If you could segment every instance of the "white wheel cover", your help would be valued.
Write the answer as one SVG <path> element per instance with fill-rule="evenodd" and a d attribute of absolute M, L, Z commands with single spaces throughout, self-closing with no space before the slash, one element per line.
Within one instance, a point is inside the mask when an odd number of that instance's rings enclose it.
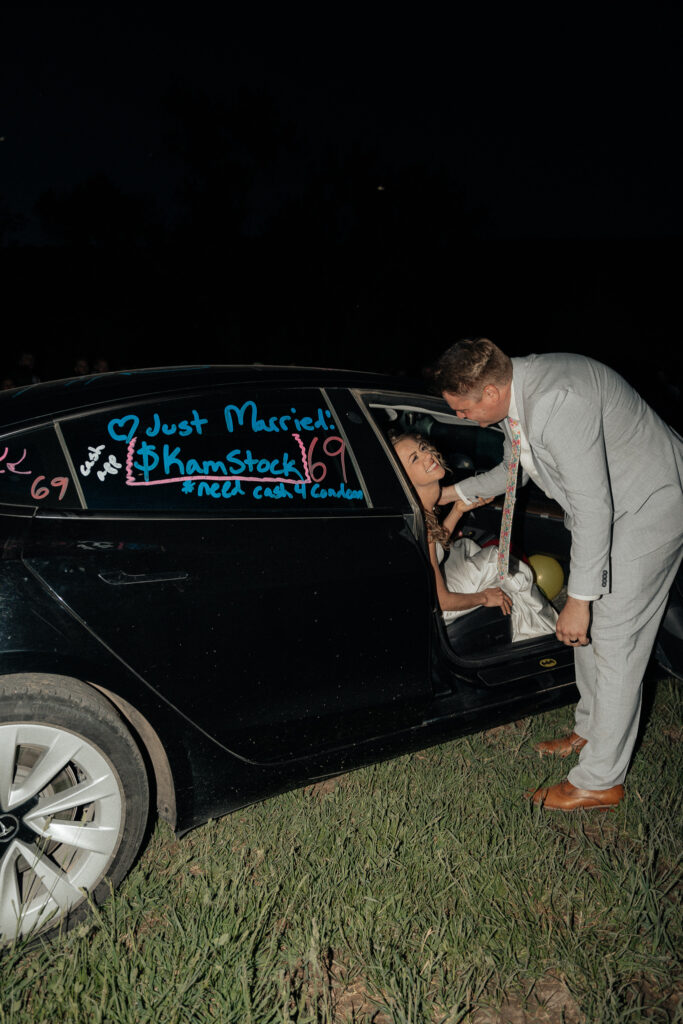
<path fill-rule="evenodd" d="M 60 727 L 30 723 L 0 724 L 0 944 L 55 924 L 85 898 L 83 890 L 91 892 L 106 873 L 118 848 L 122 829 L 124 805 L 118 775 L 109 760 L 85 739 Z"/>

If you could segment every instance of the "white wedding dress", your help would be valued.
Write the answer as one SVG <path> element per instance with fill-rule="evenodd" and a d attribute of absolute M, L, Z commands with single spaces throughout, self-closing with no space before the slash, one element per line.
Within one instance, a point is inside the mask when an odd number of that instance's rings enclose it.
<path fill-rule="evenodd" d="M 437 555 L 448 590 L 454 593 L 471 593 L 498 586 L 512 599 L 511 621 L 513 642 L 555 632 L 557 613 L 535 584 L 531 568 L 524 563 L 510 558 L 510 572 L 502 585 L 497 578 L 497 546 L 482 547 L 469 538 L 461 538 L 453 542 L 445 560 L 443 548 L 437 543 L 436 547 Z M 468 614 L 475 609 L 467 609 L 462 611 L 442 611 L 445 624 L 460 616 Z"/>

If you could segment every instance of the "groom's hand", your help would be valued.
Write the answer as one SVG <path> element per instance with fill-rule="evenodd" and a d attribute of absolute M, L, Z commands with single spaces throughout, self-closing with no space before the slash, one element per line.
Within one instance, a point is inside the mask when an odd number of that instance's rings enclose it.
<path fill-rule="evenodd" d="M 566 603 L 558 618 L 556 626 L 556 636 L 560 641 L 569 646 L 586 646 L 590 641 L 588 635 L 590 620 L 590 602 L 568 596 Z"/>

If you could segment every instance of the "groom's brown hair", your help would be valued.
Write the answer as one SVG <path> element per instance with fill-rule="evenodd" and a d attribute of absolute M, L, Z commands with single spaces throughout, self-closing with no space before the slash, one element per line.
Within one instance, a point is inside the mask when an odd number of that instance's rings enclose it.
<path fill-rule="evenodd" d="M 485 337 L 458 341 L 444 352 L 433 366 L 427 372 L 427 376 L 436 391 L 441 394 L 447 392 L 458 395 L 482 389 L 488 384 L 494 384 L 499 387 L 509 383 L 512 378 L 512 366 L 510 358 L 490 340 Z"/>

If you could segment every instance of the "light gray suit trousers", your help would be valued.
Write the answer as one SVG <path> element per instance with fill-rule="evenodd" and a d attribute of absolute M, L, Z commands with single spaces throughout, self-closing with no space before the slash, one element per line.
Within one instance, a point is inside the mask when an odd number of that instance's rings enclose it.
<path fill-rule="evenodd" d="M 623 782 L 633 753 L 640 714 L 643 676 L 683 550 L 683 443 L 616 372 L 593 360 L 570 353 L 513 359 L 513 379 L 520 422 L 530 445 L 534 468 L 546 493 L 563 507 L 572 538 L 568 591 L 575 596 L 593 596 L 590 646 L 575 649 L 576 682 L 581 696 L 576 711 L 576 733 L 588 740 L 568 778 L 575 786 L 587 789 L 606 789 Z M 491 471 L 461 482 L 458 487 L 466 498 L 504 493 L 510 446 L 506 441 L 504 462 Z"/>

